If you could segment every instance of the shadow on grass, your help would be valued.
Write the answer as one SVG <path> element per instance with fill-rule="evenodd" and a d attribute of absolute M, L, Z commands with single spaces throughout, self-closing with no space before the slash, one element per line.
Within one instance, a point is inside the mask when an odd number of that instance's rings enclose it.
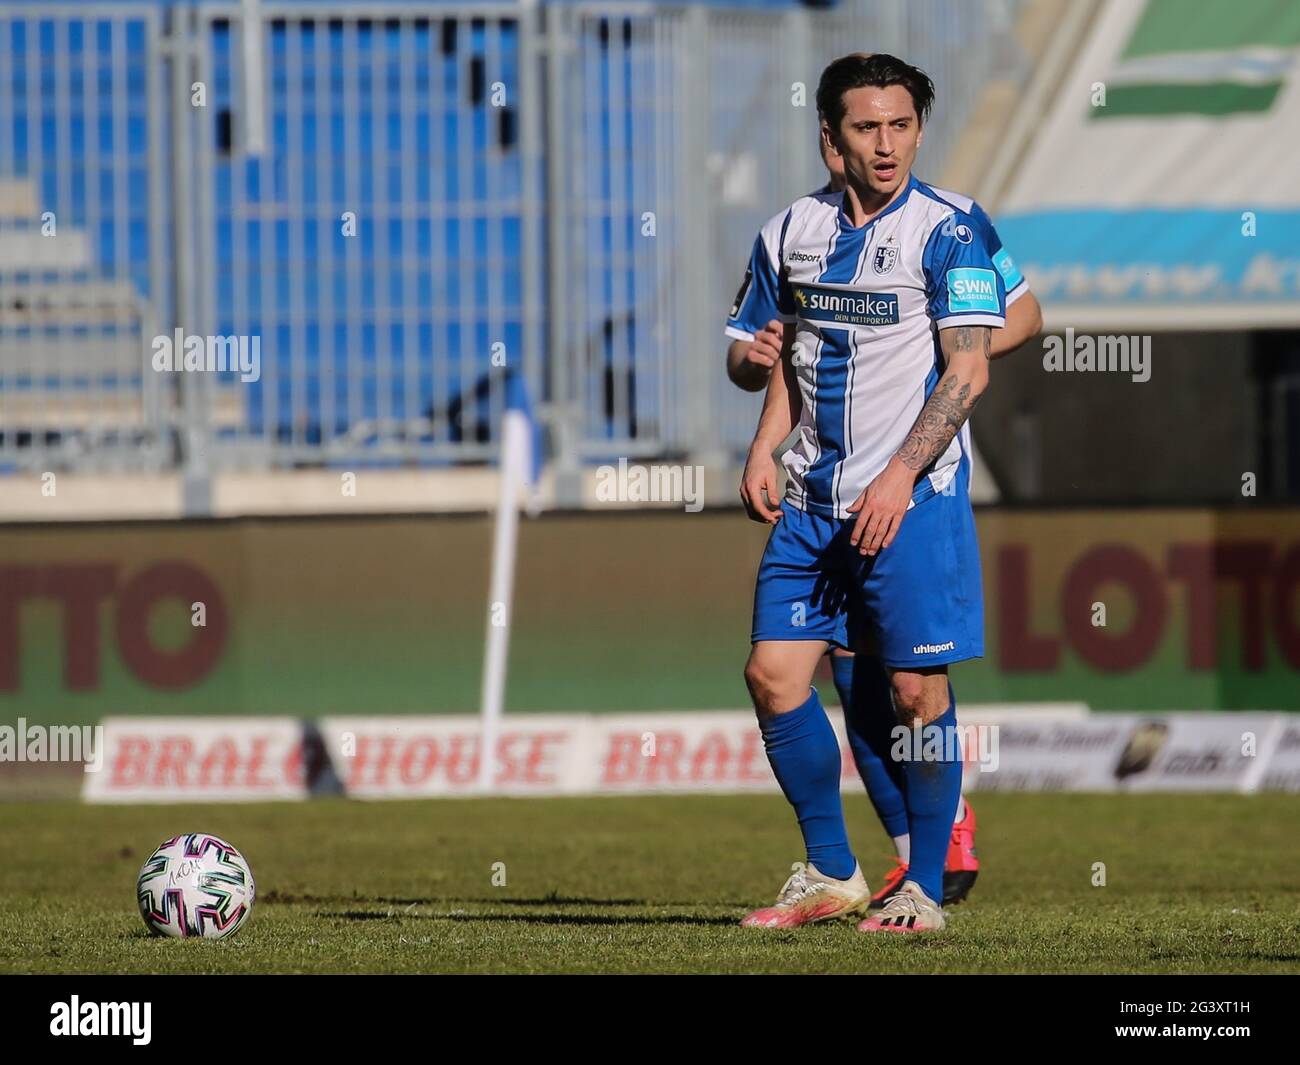
<path fill-rule="evenodd" d="M 440 908 L 464 904 L 491 906 L 557 906 L 624 907 L 630 906 L 689 907 L 700 905 L 700 899 L 682 900 L 668 900 L 637 898 L 603 898 L 559 895 L 555 892 L 544 896 L 519 898 L 447 896 L 439 897 L 402 897 L 353 895 L 311 895 L 286 893 L 273 890 L 257 897 L 257 902 L 272 905 L 338 905 L 342 904 L 413 907 L 420 906 Z M 753 908 L 751 901 L 712 901 L 709 906 L 721 906 L 737 908 Z"/>
<path fill-rule="evenodd" d="M 317 916 L 358 921 L 393 920 L 449 921 L 470 923 L 475 922 L 581 926 L 619 926 L 623 925 L 668 926 L 672 925 L 730 927 L 739 925 L 736 917 L 706 917 L 686 914 L 666 915 L 633 915 L 621 916 L 542 913 L 493 914 L 445 913 L 430 914 L 402 913 L 379 913 L 371 911 L 348 910 L 321 913 Z"/>

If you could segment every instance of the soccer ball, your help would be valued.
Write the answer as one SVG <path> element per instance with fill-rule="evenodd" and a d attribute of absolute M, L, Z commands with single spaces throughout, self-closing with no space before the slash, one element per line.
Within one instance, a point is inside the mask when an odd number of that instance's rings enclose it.
<path fill-rule="evenodd" d="M 224 938 L 238 930 L 251 913 L 255 891 L 253 876 L 246 860 L 233 846 L 216 836 L 204 832 L 176 836 L 161 843 L 143 865 L 137 881 L 138 906 L 145 924 L 154 933 L 174 937 Z"/>

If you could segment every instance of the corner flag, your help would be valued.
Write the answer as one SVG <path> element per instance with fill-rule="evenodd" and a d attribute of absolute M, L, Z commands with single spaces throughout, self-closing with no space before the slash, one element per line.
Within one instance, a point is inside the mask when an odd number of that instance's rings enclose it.
<path fill-rule="evenodd" d="M 517 555 L 519 498 L 522 489 L 528 488 L 528 514 L 535 516 L 539 508 L 537 493 L 541 464 L 541 431 L 533 416 L 525 382 L 516 372 L 506 373 L 506 407 L 502 424 L 498 500 L 495 526 L 481 700 L 481 734 L 478 784 L 481 791 L 491 791 L 495 778 L 498 739 L 504 706 L 515 560 Z"/>

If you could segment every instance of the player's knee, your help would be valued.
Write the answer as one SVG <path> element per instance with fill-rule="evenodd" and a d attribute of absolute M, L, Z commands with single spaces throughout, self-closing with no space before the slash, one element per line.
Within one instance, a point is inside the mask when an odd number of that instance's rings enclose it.
<path fill-rule="evenodd" d="M 744 667 L 744 680 L 756 709 L 762 712 L 765 704 L 770 703 L 776 678 L 768 667 L 752 653 Z"/>
<path fill-rule="evenodd" d="M 912 727 L 918 719 L 925 725 L 943 714 L 944 707 L 938 705 L 938 699 L 933 684 L 927 683 L 928 678 L 917 674 L 895 673 L 891 678 L 891 686 L 896 715 L 900 723 Z"/>
<path fill-rule="evenodd" d="M 744 678 L 757 713 L 761 715 L 768 715 L 778 713 L 783 705 L 789 704 L 793 694 L 793 683 L 779 671 L 773 668 L 771 663 L 752 653 L 744 669 Z"/>

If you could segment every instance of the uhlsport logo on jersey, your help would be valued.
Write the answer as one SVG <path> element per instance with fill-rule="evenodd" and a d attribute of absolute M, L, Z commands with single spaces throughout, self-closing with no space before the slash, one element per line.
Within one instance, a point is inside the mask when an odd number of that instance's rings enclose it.
<path fill-rule="evenodd" d="M 796 285 L 793 290 L 799 317 L 809 321 L 841 325 L 878 326 L 897 324 L 900 318 L 897 293 L 877 293 L 830 289 L 808 285 Z"/>
<path fill-rule="evenodd" d="M 997 314 L 1000 310 L 994 271 L 977 268 L 953 268 L 946 274 L 949 299 L 949 307 L 952 312 L 986 311 Z"/>

